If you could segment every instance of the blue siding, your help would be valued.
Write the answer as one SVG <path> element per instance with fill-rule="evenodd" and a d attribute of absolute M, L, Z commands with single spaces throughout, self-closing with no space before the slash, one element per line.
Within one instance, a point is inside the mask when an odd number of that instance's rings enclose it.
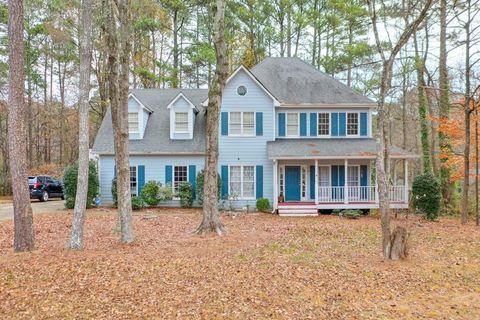
<path fill-rule="evenodd" d="M 263 166 L 261 165 L 257 165 L 256 168 L 256 199 L 263 198 Z"/>
<path fill-rule="evenodd" d="M 273 202 L 273 163 L 271 159 L 268 159 L 267 150 L 267 142 L 274 140 L 275 114 L 275 110 L 272 99 L 268 95 L 245 71 L 240 70 L 229 82 L 226 86 L 222 100 L 221 112 L 229 112 L 250 111 L 258 113 L 262 113 L 263 126 L 262 130 L 264 135 L 252 137 L 239 137 L 225 136 L 221 135 L 219 138 L 219 171 L 223 171 L 223 166 L 242 165 L 263 166 L 263 197 L 268 198 L 271 203 Z M 236 200 L 235 207 L 242 207 L 248 205 L 251 207 L 255 206 L 255 199 L 251 200 Z M 243 96 L 237 95 L 237 88 L 242 85 L 247 88 L 247 94 Z M 224 187 L 228 190 L 228 185 Z"/>
<path fill-rule="evenodd" d="M 156 181 L 162 183 L 164 186 L 166 179 L 166 166 L 179 165 L 185 166 L 194 165 L 198 171 L 204 169 L 204 156 L 191 156 L 187 155 L 179 156 L 138 156 L 130 155 L 130 165 L 139 167 L 139 174 L 141 170 L 140 166 L 144 166 L 144 181 Z M 100 198 L 104 204 L 112 204 L 111 189 L 111 183 L 114 176 L 115 161 L 113 156 L 100 156 L 99 161 Z M 170 172 L 174 168 L 171 167 Z"/>
<path fill-rule="evenodd" d="M 365 112 L 361 112 L 360 115 L 360 135 L 363 136 L 367 136 L 368 132 L 368 128 L 367 113 Z"/>
<path fill-rule="evenodd" d="M 338 126 L 339 130 L 338 135 L 341 136 L 346 136 L 346 114 L 345 112 L 341 112 L 340 114 L 339 112 L 339 118 L 338 122 L 339 122 Z"/>
<path fill-rule="evenodd" d="M 339 134 L 338 117 L 338 113 L 331 113 L 331 136 L 338 136 Z"/>
<path fill-rule="evenodd" d="M 138 195 L 140 195 L 142 191 L 143 187 L 145 183 L 145 166 L 143 165 L 138 165 L 138 174 L 137 172 L 138 178 Z"/>
<path fill-rule="evenodd" d="M 221 178 L 222 182 L 221 191 L 221 198 L 224 199 L 228 194 L 228 166 L 226 165 L 222 165 L 221 168 Z"/>
<path fill-rule="evenodd" d="M 279 122 L 278 120 L 279 126 L 278 124 L 279 135 L 280 137 L 284 137 L 286 134 L 286 127 L 285 129 L 286 124 L 285 113 L 279 113 L 278 116 Z"/>
<path fill-rule="evenodd" d="M 226 136 L 228 135 L 228 112 L 222 112 L 221 115 L 221 135 Z"/>
<path fill-rule="evenodd" d="M 257 112 L 256 115 L 256 136 L 262 136 L 263 134 L 263 113 L 261 112 Z"/>
<path fill-rule="evenodd" d="M 300 113 L 300 136 L 306 136 L 307 134 L 307 114 L 305 113 Z"/>
<path fill-rule="evenodd" d="M 310 136 L 317 136 L 317 113 L 310 113 Z"/>

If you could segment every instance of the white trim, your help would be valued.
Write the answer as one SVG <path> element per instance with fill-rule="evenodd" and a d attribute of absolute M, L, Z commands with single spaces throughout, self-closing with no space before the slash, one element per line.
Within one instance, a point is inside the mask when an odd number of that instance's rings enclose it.
<path fill-rule="evenodd" d="M 231 164 L 233 165 L 228 165 L 228 196 L 232 195 L 231 194 L 230 189 L 231 180 L 230 177 L 231 171 L 231 167 L 240 167 L 240 177 L 241 191 L 241 195 L 236 198 L 236 200 L 255 200 L 256 198 L 256 185 L 257 181 L 256 170 L 256 165 L 252 164 Z M 254 186 L 253 191 L 253 197 L 243 197 L 243 193 L 244 175 L 243 177 L 244 171 L 244 167 L 246 166 L 253 167 L 254 176 L 254 180 L 253 182 Z"/>
<path fill-rule="evenodd" d="M 285 138 L 296 138 L 300 137 L 300 113 L 298 112 L 286 112 L 285 115 Z M 288 132 L 288 115 L 290 114 L 296 114 L 297 116 L 297 134 L 295 135 L 289 135 Z"/>
<path fill-rule="evenodd" d="M 237 73 L 241 70 L 245 71 L 250 78 L 259 86 L 260 86 L 267 95 L 273 100 L 274 104 L 274 106 L 280 106 L 280 102 L 266 89 L 250 71 L 242 65 L 240 65 L 230 76 L 226 81 L 225 86 L 229 83 L 231 79 L 235 77 Z M 203 107 L 208 105 L 208 97 L 206 100 L 202 102 Z"/>
<path fill-rule="evenodd" d="M 137 103 L 139 103 L 141 107 L 150 113 L 154 113 L 152 112 L 154 111 L 144 105 L 133 93 L 129 93 L 128 100 L 131 96 Z"/>
<path fill-rule="evenodd" d="M 188 182 L 190 181 L 189 172 L 189 165 L 172 165 L 172 178 L 172 191 L 175 196 L 175 167 L 185 167 L 187 168 L 186 173 L 187 171 L 187 178 L 186 182 Z M 178 200 L 181 198 L 173 196 L 173 200 Z"/>
<path fill-rule="evenodd" d="M 256 137 L 256 114 L 258 114 L 254 111 L 229 111 L 228 114 L 228 136 L 231 137 Z M 253 129 L 253 133 L 252 135 L 243 133 L 244 129 L 243 125 L 244 123 L 244 113 L 253 113 L 253 122 L 254 120 Z M 230 125 L 231 127 L 231 113 L 240 113 L 240 129 L 241 133 L 239 134 L 231 134 Z"/>
<path fill-rule="evenodd" d="M 138 165 L 130 165 L 129 168 L 129 187 L 131 191 L 131 167 L 135 167 L 135 180 L 136 184 L 135 191 L 136 192 L 135 196 L 138 197 L 139 197 L 138 186 Z M 132 193 L 131 196 L 133 196 Z"/>
<path fill-rule="evenodd" d="M 308 103 L 298 104 L 294 104 L 283 103 L 277 107 L 284 108 L 337 108 L 375 108 L 378 106 L 377 103 L 368 104 L 364 103 L 354 104 L 356 103 L 341 103 L 335 104 L 327 103 L 323 104 L 319 103 L 314 103 L 310 104 Z"/>
<path fill-rule="evenodd" d="M 186 134 L 190 133 L 189 129 L 190 125 L 189 112 L 177 111 L 179 112 L 175 111 L 173 112 L 174 118 L 173 122 L 174 132 L 176 134 Z M 177 118 L 177 113 L 187 114 L 187 130 L 185 131 L 178 131 L 176 130 Z"/>
<path fill-rule="evenodd" d="M 197 111 L 199 111 L 198 110 L 194 104 L 181 92 L 167 105 L 167 109 L 170 109 L 177 100 L 181 98 L 185 99 L 187 102 L 191 107 L 193 109 Z"/>
<path fill-rule="evenodd" d="M 304 157 L 298 156 L 291 156 L 273 157 L 269 157 L 269 159 L 284 160 L 312 160 L 316 159 L 321 160 L 333 160 L 356 159 L 376 159 L 376 155 L 371 155 L 373 156 L 302 156 Z M 416 155 L 390 155 L 389 157 L 392 159 L 417 159 L 421 157 L 417 155 Z"/>
<path fill-rule="evenodd" d="M 322 138 L 331 137 L 332 124 L 331 117 L 331 112 L 327 111 L 321 112 L 322 111 L 317 111 L 316 114 L 317 119 L 316 126 L 316 131 L 317 135 L 315 136 Z M 320 135 L 319 132 L 319 114 L 328 114 L 328 125 L 329 133 L 325 135 Z"/>
<path fill-rule="evenodd" d="M 360 137 L 360 112 L 347 112 L 349 111 L 345 112 L 345 136 L 348 137 Z M 348 134 L 348 115 L 351 114 L 357 114 L 357 134 Z M 368 127 L 368 124 L 367 125 Z"/>

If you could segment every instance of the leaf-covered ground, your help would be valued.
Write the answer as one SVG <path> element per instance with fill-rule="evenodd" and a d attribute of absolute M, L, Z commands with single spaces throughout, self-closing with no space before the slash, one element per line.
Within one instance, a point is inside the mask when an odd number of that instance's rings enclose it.
<path fill-rule="evenodd" d="M 159 209 L 134 214 L 136 241 L 134 245 L 119 245 L 114 211 L 90 209 L 86 226 L 86 251 L 72 253 L 66 249 L 72 217 L 66 213 L 37 216 L 35 220 L 37 250 L 32 253 L 14 254 L 11 248 L 13 222 L 0 222 L 0 318 L 5 319 L 88 319 L 174 318 L 191 319 L 380 319 L 480 319 L 480 230 L 473 225 L 462 226 L 455 220 L 446 219 L 432 223 L 410 217 L 408 223 L 412 232 L 411 257 L 405 262 L 382 262 L 379 249 L 380 235 L 379 221 L 371 216 L 352 221 L 327 215 L 316 218 L 285 218 L 264 214 L 243 215 L 235 218 L 227 216 L 222 218 L 228 229 L 227 236 L 194 236 L 191 232 L 201 220 L 199 210 Z"/>

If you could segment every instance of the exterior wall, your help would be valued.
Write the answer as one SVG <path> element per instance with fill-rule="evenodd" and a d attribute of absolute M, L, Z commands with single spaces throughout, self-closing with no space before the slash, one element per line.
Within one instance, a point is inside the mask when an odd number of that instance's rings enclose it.
<path fill-rule="evenodd" d="M 193 133 L 194 113 L 192 108 L 190 104 L 183 97 L 179 97 L 175 102 L 170 109 L 170 139 L 193 139 Z M 188 126 L 188 132 L 184 133 L 175 133 L 175 112 L 187 112 L 189 121 Z"/>
<path fill-rule="evenodd" d="M 334 112 L 343 113 L 355 112 L 359 113 L 366 112 L 367 114 L 367 136 L 358 136 L 358 138 L 372 138 L 372 114 L 371 109 L 367 108 L 297 108 L 275 107 L 275 122 L 277 129 L 275 133 L 275 138 L 286 138 L 290 139 L 299 138 L 336 138 L 334 139 L 352 138 L 348 136 L 319 136 L 317 135 L 313 136 L 310 134 L 311 130 L 310 113 L 314 113 L 325 112 L 330 113 Z M 304 136 L 293 137 L 289 136 L 280 136 L 279 123 L 279 113 L 299 113 L 299 119 L 300 117 L 300 113 L 307 113 L 306 128 L 306 135 Z M 330 119 L 330 132 L 332 129 L 331 117 Z M 318 117 L 317 119 L 317 125 L 318 123 Z"/>
<path fill-rule="evenodd" d="M 163 186 L 165 183 L 165 174 L 167 165 L 180 165 L 184 166 L 195 165 L 197 173 L 204 168 L 204 156 L 195 156 L 184 155 L 180 156 L 130 156 L 130 166 L 137 166 L 141 165 L 145 166 L 145 182 L 153 180 L 160 182 Z M 115 161 L 113 156 L 102 156 L 99 157 L 98 163 L 100 186 L 100 196 L 102 203 L 107 205 L 113 203 L 111 192 L 111 183 L 114 176 Z"/>
<path fill-rule="evenodd" d="M 246 165 L 263 166 L 263 197 L 269 199 L 271 204 L 273 204 L 273 188 L 272 184 L 273 170 L 273 162 L 267 157 L 267 141 L 274 141 L 274 110 L 273 99 L 269 97 L 263 89 L 244 71 L 240 70 L 226 85 L 222 101 L 221 112 L 246 111 L 261 112 L 263 119 L 263 134 L 250 137 L 236 137 L 220 134 L 219 139 L 219 174 L 222 166 L 241 165 Z M 231 205 L 237 207 L 243 207 L 247 205 L 254 209 L 256 200 L 245 200 L 227 201 L 223 204 L 228 207 Z M 244 85 L 247 89 L 247 93 L 243 96 L 237 95 L 237 88 Z"/>

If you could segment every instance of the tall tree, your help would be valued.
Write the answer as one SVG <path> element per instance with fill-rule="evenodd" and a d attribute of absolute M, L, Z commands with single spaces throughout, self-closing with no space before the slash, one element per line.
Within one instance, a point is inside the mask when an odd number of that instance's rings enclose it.
<path fill-rule="evenodd" d="M 78 147 L 79 151 L 78 158 L 78 168 L 77 185 L 74 210 L 73 214 L 72 231 L 70 242 L 70 248 L 77 250 L 83 249 L 83 233 L 87 202 L 89 167 L 89 105 L 90 83 L 92 46 L 91 45 L 92 15 L 91 0 L 82 0 L 80 35 L 80 74 L 79 91 L 80 95 L 79 104 L 79 136 Z"/>
<path fill-rule="evenodd" d="M 130 0 L 108 0 L 106 28 L 107 37 L 109 45 L 108 50 L 108 63 L 109 69 L 108 82 L 114 140 L 114 145 L 117 183 L 118 205 L 118 211 L 120 223 L 121 235 L 121 241 L 124 243 L 130 243 L 134 241 L 134 233 L 132 221 L 131 210 L 130 168 L 129 159 L 128 107 L 129 77 L 129 66 L 131 46 L 130 40 L 131 32 L 131 5 Z"/>
<path fill-rule="evenodd" d="M 9 154 L 10 170 L 12 179 L 14 216 L 14 250 L 18 252 L 34 250 L 34 244 L 33 215 L 30 203 L 30 199 L 27 175 L 27 154 L 26 107 L 24 97 L 25 92 L 24 83 L 25 79 L 24 66 L 24 40 L 23 36 L 24 28 L 24 13 L 22 0 L 9 0 L 8 5 L 8 27 L 9 49 L 9 89 L 8 104 L 9 108 L 8 129 Z"/>
<path fill-rule="evenodd" d="M 392 235 L 390 223 L 389 198 L 388 192 L 389 188 L 388 176 L 389 170 L 389 144 L 388 133 L 389 127 L 386 104 L 386 99 L 391 89 L 393 64 L 397 55 L 401 49 L 408 41 L 412 35 L 425 18 L 433 0 L 426 0 L 423 8 L 414 21 L 406 25 L 400 36 L 388 55 L 384 52 L 385 50 L 380 38 L 377 24 L 378 14 L 375 0 L 367 0 L 378 53 L 381 58 L 382 64 L 382 71 L 378 101 L 377 131 L 376 135 L 377 145 L 377 151 L 376 164 L 379 200 L 379 207 L 381 215 L 382 243 L 382 250 L 384 259 L 391 259 L 395 260 L 404 257 L 406 250 L 405 243 L 398 245 L 398 239 L 403 237 L 407 232 L 403 229 L 397 227 Z"/>
<path fill-rule="evenodd" d="M 225 6 L 225 0 L 216 0 L 216 4 L 213 10 L 214 15 L 213 28 L 213 38 L 216 55 L 216 61 L 215 78 L 210 87 L 208 97 L 207 121 L 206 126 L 206 151 L 205 166 L 204 189 L 203 219 L 196 231 L 197 234 L 202 234 L 210 232 L 215 232 L 220 235 L 224 233 L 224 228 L 219 218 L 218 203 L 218 155 L 219 117 L 223 93 L 228 74 L 228 67 L 227 48 L 224 36 L 225 30 L 224 26 Z"/>

